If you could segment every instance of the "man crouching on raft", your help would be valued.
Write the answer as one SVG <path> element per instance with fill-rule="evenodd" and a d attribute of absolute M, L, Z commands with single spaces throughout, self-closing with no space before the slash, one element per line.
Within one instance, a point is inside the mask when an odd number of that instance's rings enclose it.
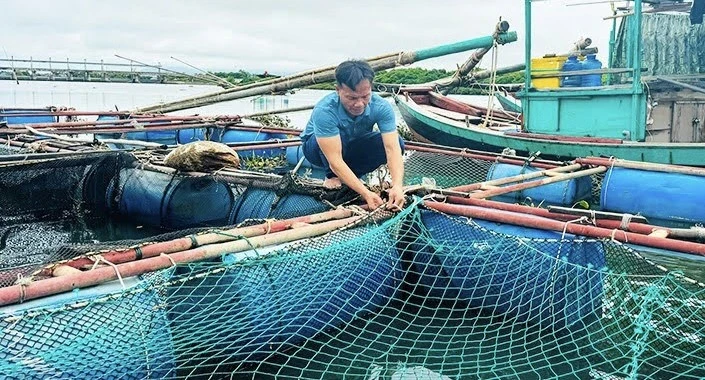
<path fill-rule="evenodd" d="M 329 94 L 319 101 L 314 108 L 310 119 L 301 135 L 304 155 L 313 165 L 323 167 L 326 171 L 325 188 L 337 188 L 345 184 L 361 196 L 372 211 L 384 203 L 380 196 L 367 188 L 359 178 L 386 163 L 391 173 L 392 186 L 388 191 L 389 198 L 386 207 L 390 209 L 401 209 L 405 202 L 402 186 L 404 168 L 402 159 L 403 141 L 397 134 L 395 116 L 391 103 L 371 91 L 375 72 L 366 61 L 350 60 L 341 63 L 335 70 L 336 92 Z M 380 132 L 372 130 L 376 123 Z"/>

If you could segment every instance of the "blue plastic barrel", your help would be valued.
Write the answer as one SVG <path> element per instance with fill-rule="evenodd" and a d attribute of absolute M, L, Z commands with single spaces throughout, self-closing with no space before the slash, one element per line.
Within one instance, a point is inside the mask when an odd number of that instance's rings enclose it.
<path fill-rule="evenodd" d="M 435 284 L 459 292 L 458 299 L 498 315 L 514 318 L 520 321 L 551 328 L 570 327 L 597 316 L 600 311 L 603 294 L 603 269 L 606 265 L 605 250 L 601 241 L 566 235 L 562 241 L 560 233 L 483 221 L 474 218 L 470 224 L 436 212 L 422 211 L 421 219 L 430 237 L 428 254 L 432 254 L 435 267 L 431 273 L 447 282 Z"/>
<path fill-rule="evenodd" d="M 567 60 L 563 66 L 562 71 L 568 72 L 583 70 L 583 64 L 578 60 L 577 56 L 569 56 Z M 580 76 L 567 76 L 562 79 L 561 83 L 561 87 L 580 87 L 582 81 Z"/>
<path fill-rule="evenodd" d="M 0 123 L 5 122 L 9 125 L 12 124 L 21 124 L 44 123 L 51 123 L 58 122 L 58 116 L 46 115 L 32 115 L 28 116 L 0 116 Z M 45 113 L 50 112 L 47 110 L 37 110 L 29 109 L 31 110 L 13 109 L 0 109 L 0 114 L 22 114 Z"/>
<path fill-rule="evenodd" d="M 686 227 L 696 223 L 705 223 L 705 214 L 702 207 L 705 203 L 705 177 L 701 176 L 676 173 L 660 172 L 616 167 L 612 167 L 606 172 L 601 188 L 600 205 L 603 210 L 621 213 L 639 214 L 647 218 L 652 225 L 662 223 L 677 227 L 681 226 Z"/>
<path fill-rule="evenodd" d="M 269 216 L 270 218 L 283 219 L 287 219 L 297 217 L 304 215 L 322 212 L 331 208 L 325 204 L 318 198 L 308 195 L 292 193 L 284 196 L 275 205 Z"/>
<path fill-rule="evenodd" d="M 492 199 L 511 203 L 524 202 L 529 198 L 535 204 L 541 203 L 555 205 L 571 206 L 580 200 L 589 199 L 592 194 L 592 182 L 590 177 L 582 177 L 578 178 L 557 182 L 515 192 L 513 192 L 494 197 Z M 533 167 L 499 163 L 494 163 L 488 171 L 487 180 L 492 180 L 515 176 L 535 172 L 541 170 Z"/>
<path fill-rule="evenodd" d="M 170 322 L 167 318 L 162 296 L 152 282 L 139 281 L 135 276 L 116 281 L 0 308 L 0 328 L 3 332 L 3 348 L 0 352 L 0 377 L 10 379 L 82 379 L 113 378 L 135 379 L 150 378 L 174 378 L 176 374 Z M 75 307 L 82 302 L 87 302 L 83 306 Z M 90 302 L 100 298 L 103 302 Z M 109 296 L 116 296 L 111 300 L 106 301 Z M 7 317 L 17 316 L 13 321 Z"/>
<path fill-rule="evenodd" d="M 236 203 L 231 214 L 230 224 L 238 224 L 248 219 L 265 219 L 269 218 L 286 219 L 324 211 L 330 209 L 322 201 L 312 196 L 299 194 L 288 194 L 278 198 L 274 190 L 251 187 L 245 191 Z"/>
<path fill-rule="evenodd" d="M 303 148 L 301 144 L 297 146 L 290 146 L 286 148 L 286 158 L 289 165 L 293 166 L 297 165 L 299 161 L 303 158 L 303 162 L 301 166 L 309 168 L 319 168 L 309 162 L 305 157 L 303 153 Z"/>
<path fill-rule="evenodd" d="M 238 224 L 248 219 L 267 219 L 272 209 L 272 205 L 276 199 L 276 195 L 274 191 L 267 189 L 252 187 L 246 190 L 238 199 L 233 208 L 230 218 L 230 224 Z"/>
<path fill-rule="evenodd" d="M 176 131 L 172 130 L 168 130 L 164 131 L 148 131 L 132 132 L 126 133 L 124 138 L 129 140 L 133 140 L 150 142 L 157 143 L 165 145 L 172 145 L 176 144 Z"/>
<path fill-rule="evenodd" d="M 153 226 L 177 229 L 206 226 L 218 226 L 228 224 L 230 212 L 235 202 L 234 196 L 229 186 L 210 177 L 176 177 L 167 174 L 138 169 L 122 169 L 118 175 L 118 187 L 115 191 L 113 185 L 108 191 L 107 197 L 117 196 L 116 202 L 108 202 L 109 205 L 116 205 L 115 211 L 120 215 L 136 223 Z"/>
<path fill-rule="evenodd" d="M 226 358 L 234 365 L 257 363 L 264 357 L 291 348 L 324 331 L 340 328 L 353 320 L 377 311 L 394 297 L 403 279 L 400 257 L 386 229 L 362 227 L 339 232 L 312 244 L 302 240 L 274 247 L 223 255 L 226 271 L 214 271 L 205 276 L 194 276 L 211 268 L 222 268 L 223 263 L 203 263 L 177 267 L 179 277 L 188 278 L 186 282 L 176 281 L 168 290 L 165 303 L 176 306 L 169 309 L 173 335 L 186 348 L 177 359 L 178 366 L 210 374 L 216 366 Z M 218 334 L 193 334 L 192 331 L 214 331 Z"/>
<path fill-rule="evenodd" d="M 283 134 L 273 134 L 261 132 L 230 129 L 216 129 L 211 136 L 212 141 L 227 143 L 248 142 L 256 142 L 282 140 L 286 139 L 288 137 Z M 238 155 L 242 158 L 262 157 L 266 158 L 283 155 L 285 152 L 284 148 L 270 148 L 266 149 L 244 150 L 237 150 Z"/>
<path fill-rule="evenodd" d="M 581 77 L 581 87 L 597 87 L 602 85 L 602 74 L 589 74 Z M 583 64 L 583 70 L 596 70 L 602 68 L 602 63 L 597 59 L 595 54 L 588 54 Z"/>
<path fill-rule="evenodd" d="M 206 140 L 206 134 L 207 128 L 195 128 L 191 129 L 181 129 L 176 132 L 176 144 L 185 144 L 196 141 L 202 141 Z"/>
<path fill-rule="evenodd" d="M 101 139 L 101 138 L 133 140 L 157 143 L 165 145 L 173 145 L 177 143 L 177 135 L 180 131 L 172 130 L 159 131 L 145 130 L 140 131 L 123 133 L 106 133 L 96 134 L 96 138 Z M 100 115 L 97 121 L 115 120 L 119 120 L 119 117 L 111 115 Z M 110 147 L 114 149 L 123 149 L 129 147 L 129 145 L 117 144 L 110 144 Z"/>

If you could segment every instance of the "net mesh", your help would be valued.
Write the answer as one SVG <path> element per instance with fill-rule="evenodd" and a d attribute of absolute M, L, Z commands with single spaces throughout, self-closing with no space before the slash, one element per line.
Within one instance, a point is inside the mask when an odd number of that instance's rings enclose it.
<path fill-rule="evenodd" d="M 705 288 L 701 278 L 692 278 L 653 261 L 629 246 L 610 240 L 597 240 L 458 217 L 429 210 L 419 200 L 387 220 L 371 220 L 318 237 L 255 250 L 228 253 L 205 261 L 175 264 L 166 269 L 0 308 L 0 377 L 9 379 L 44 378 L 233 378 L 238 379 L 299 378 L 420 379 L 512 378 L 695 379 L 705 377 Z M 134 169 L 134 161 L 122 154 L 107 154 L 95 157 L 0 166 L 0 227 L 2 231 L 0 280 L 3 286 L 28 279 L 41 280 L 38 270 L 49 263 L 107 249 L 121 249 L 156 241 L 165 241 L 212 229 L 192 219 L 186 228 L 172 229 L 144 224 L 121 226 L 116 221 L 130 210 L 114 208 L 124 196 L 125 170 Z M 266 218 L 296 189 L 279 180 L 237 180 L 224 176 L 216 182 L 228 184 L 232 205 L 255 194 L 259 204 L 269 201 Z M 459 162 L 456 183 L 482 171 L 472 163 Z M 414 167 L 434 161 L 423 155 L 414 156 L 406 183 L 412 182 Z M 294 201 L 298 208 L 286 215 L 305 214 L 319 204 Z M 173 177 L 164 185 L 148 180 L 163 198 L 167 184 L 175 185 Z"/>

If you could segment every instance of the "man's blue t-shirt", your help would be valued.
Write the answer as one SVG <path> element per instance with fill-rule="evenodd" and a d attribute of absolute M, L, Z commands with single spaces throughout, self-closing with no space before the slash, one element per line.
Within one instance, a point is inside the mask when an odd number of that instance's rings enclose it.
<path fill-rule="evenodd" d="M 395 115 L 391 104 L 376 93 L 372 93 L 370 101 L 361 115 L 351 118 L 344 109 L 337 92 L 333 92 L 319 101 L 314 108 L 311 116 L 301 136 L 304 141 L 312 136 L 319 137 L 329 137 L 340 135 L 342 141 L 348 141 L 373 130 L 373 126 L 377 123 L 379 130 L 382 134 L 396 131 Z"/>

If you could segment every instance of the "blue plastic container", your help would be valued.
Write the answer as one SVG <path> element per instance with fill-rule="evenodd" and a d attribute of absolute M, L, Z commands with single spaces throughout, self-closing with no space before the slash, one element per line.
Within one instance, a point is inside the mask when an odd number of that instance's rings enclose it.
<path fill-rule="evenodd" d="M 205 276 L 194 276 L 214 266 L 222 269 L 222 263 L 205 263 L 179 267 L 180 277 L 190 278 L 185 282 L 176 282 L 173 288 L 168 289 L 167 302 L 176 306 L 170 309 L 173 335 L 184 346 L 193 348 L 178 353 L 177 363 L 182 367 L 209 373 L 226 358 L 233 364 L 258 363 L 263 357 L 289 349 L 326 330 L 336 329 L 357 318 L 379 310 L 393 298 L 402 282 L 404 272 L 401 267 L 399 254 L 386 230 L 380 229 L 371 236 L 369 228 L 363 227 L 340 232 L 313 244 L 299 241 L 275 247 L 224 255 L 223 260 L 227 266 L 225 272 L 217 271 Z M 192 331 L 211 331 L 216 318 L 223 320 L 217 327 L 217 333 L 193 335 Z M 248 258 L 261 257 L 258 261 L 244 261 Z"/>
<path fill-rule="evenodd" d="M 701 176 L 613 167 L 606 172 L 601 188 L 600 205 L 603 210 L 621 213 L 639 214 L 647 218 L 651 224 L 658 224 L 662 223 L 677 227 L 681 226 L 686 227 L 696 223 L 705 223 L 705 214 L 702 209 L 705 202 L 705 177 Z"/>
<path fill-rule="evenodd" d="M 12 124 L 21 124 L 44 123 L 51 123 L 58 122 L 58 117 L 49 115 L 38 115 L 34 116 L 0 116 L 0 123 L 5 122 L 9 125 Z M 42 110 L 38 110 L 6 109 L 0 109 L 0 114 L 22 114 L 45 113 L 49 112 L 46 109 Z"/>
<path fill-rule="evenodd" d="M 174 352 L 171 333 L 163 299 L 152 282 L 140 282 L 136 277 L 127 277 L 120 282 L 115 281 L 5 307 L 0 308 L 0 328 L 3 332 L 3 348 L 0 352 L 0 375 L 3 379 L 87 379 L 110 378 L 134 379 L 151 378 L 172 378 L 176 376 Z M 111 295 L 117 295 L 112 301 L 90 303 L 90 300 L 105 299 Z M 88 302 L 84 306 L 76 307 L 80 302 Z M 14 321 L 8 320 L 12 316 L 18 316 Z"/>
<path fill-rule="evenodd" d="M 566 235 L 562 242 L 560 233 L 472 219 L 478 226 L 456 220 L 446 215 L 430 211 L 422 211 L 421 219 L 429 233 L 431 240 L 425 256 L 416 262 L 422 267 L 428 261 L 432 266 L 430 271 L 417 267 L 418 271 L 443 279 L 446 283 L 436 281 L 436 294 L 446 288 L 459 293 L 458 299 L 498 315 L 514 318 L 520 321 L 555 329 L 577 326 L 597 316 L 600 311 L 603 294 L 603 269 L 606 264 L 605 251 L 601 241 Z"/>
<path fill-rule="evenodd" d="M 554 205 L 571 206 L 580 200 L 589 199 L 592 195 L 592 182 L 590 177 L 581 177 L 569 180 L 557 182 L 532 188 L 500 195 L 492 198 L 494 200 L 514 203 L 523 202 L 530 199 L 532 203 L 537 204 L 541 203 Z M 535 172 L 541 170 L 533 167 L 499 163 L 494 163 L 488 171 L 487 180 L 492 180 L 515 176 Z"/>
<path fill-rule="evenodd" d="M 278 199 L 274 190 L 255 188 L 253 187 L 246 190 L 238 200 L 233 208 L 230 218 L 230 224 L 238 224 L 248 219 L 265 219 L 269 218 L 284 219 L 292 218 L 308 214 L 316 213 L 325 211 L 329 209 L 322 201 L 311 196 L 299 194 L 288 194 Z"/>
<path fill-rule="evenodd" d="M 578 60 L 577 56 L 569 56 L 567 60 L 563 66 L 562 71 L 567 72 L 578 71 L 584 69 L 583 64 Z M 581 76 L 568 76 L 562 78 L 561 83 L 561 87 L 580 87 L 582 82 Z"/>
<path fill-rule="evenodd" d="M 181 129 L 176 132 L 176 143 L 181 144 L 185 144 L 196 141 L 202 141 L 206 140 L 206 134 L 207 128 L 195 128 L 193 129 Z"/>
<path fill-rule="evenodd" d="M 217 181 L 210 177 L 176 177 L 167 174 L 137 169 L 123 169 L 118 174 L 118 191 L 114 190 L 115 180 L 108 190 L 108 204 L 114 212 L 134 222 L 153 226 L 177 229 L 206 226 L 220 226 L 228 224 L 230 214 L 235 202 L 233 193 L 228 185 Z M 114 194 L 118 194 L 115 202 L 111 202 Z"/>
<path fill-rule="evenodd" d="M 305 157 L 303 153 L 303 148 L 302 144 L 297 146 L 290 146 L 286 148 L 286 158 L 289 165 L 295 166 L 298 164 L 299 160 L 303 158 L 303 162 L 301 166 L 309 168 L 321 168 L 310 163 Z"/>
<path fill-rule="evenodd" d="M 226 143 L 251 142 L 259 142 L 273 140 L 283 140 L 287 138 L 287 136 L 283 134 L 273 134 L 260 132 L 229 129 L 215 129 L 211 136 L 211 141 Z M 242 150 L 237 151 L 238 155 L 242 158 L 262 157 L 266 158 L 283 155 L 286 153 L 285 148 L 270 148 L 266 149 Z"/>
<path fill-rule="evenodd" d="M 130 140 L 136 140 L 141 141 L 152 142 L 161 144 L 166 145 L 172 145 L 176 144 L 176 131 L 172 130 L 167 130 L 165 131 L 150 131 L 132 132 L 126 133 L 124 138 Z"/>
<path fill-rule="evenodd" d="M 581 87 L 598 87 L 602 85 L 602 74 L 590 74 L 588 75 L 581 76 Z M 583 64 L 583 70 L 596 70 L 602 68 L 602 63 L 597 59 L 595 54 L 588 54 Z"/>

